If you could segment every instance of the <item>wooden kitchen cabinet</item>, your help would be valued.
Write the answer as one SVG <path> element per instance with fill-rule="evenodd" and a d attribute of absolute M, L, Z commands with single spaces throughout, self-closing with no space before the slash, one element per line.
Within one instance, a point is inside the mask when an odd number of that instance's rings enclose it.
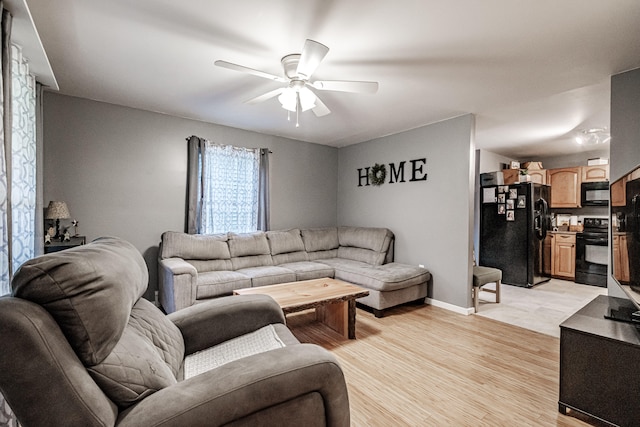
<path fill-rule="evenodd" d="M 551 275 L 555 277 L 573 280 L 575 276 L 576 237 L 574 233 L 551 233 L 552 240 L 551 253 Z"/>
<path fill-rule="evenodd" d="M 552 253 L 553 235 L 548 233 L 543 243 L 543 270 L 545 275 L 551 276 L 552 272 Z"/>
<path fill-rule="evenodd" d="M 617 268 L 613 273 L 614 277 L 621 283 L 629 283 L 630 278 L 629 271 L 629 262 L 627 240 L 626 234 L 613 234 L 613 245 L 612 243 L 614 263 L 612 264 Z"/>
<path fill-rule="evenodd" d="M 609 181 L 609 166 L 607 163 L 606 165 L 584 166 L 581 167 L 581 178 L 582 182 L 594 182 Z"/>
<path fill-rule="evenodd" d="M 626 187 L 627 177 L 623 177 L 622 179 L 615 182 L 611 185 L 611 192 L 610 196 L 611 200 L 610 199 L 611 206 L 626 206 Z"/>
<path fill-rule="evenodd" d="M 548 170 L 547 179 L 547 184 L 551 186 L 551 199 L 550 208 L 576 208 L 581 207 L 581 192 L 582 172 L 580 167 L 572 167 L 566 168 L 552 169 Z"/>
<path fill-rule="evenodd" d="M 543 169 L 539 169 L 541 170 L 530 170 L 529 169 L 528 174 L 531 178 L 530 179 L 531 182 L 541 184 L 547 184 L 547 170 Z"/>

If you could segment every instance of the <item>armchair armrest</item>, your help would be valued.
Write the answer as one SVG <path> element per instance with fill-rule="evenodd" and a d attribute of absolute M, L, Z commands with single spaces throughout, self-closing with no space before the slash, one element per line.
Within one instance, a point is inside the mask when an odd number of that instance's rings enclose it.
<path fill-rule="evenodd" d="M 193 293 L 196 286 L 198 273 L 195 267 L 180 258 L 167 258 L 158 260 L 159 297 L 161 304 L 168 314 L 175 311 L 192 305 L 195 300 Z"/>
<path fill-rule="evenodd" d="M 264 295 L 237 295 L 218 298 L 203 302 L 172 313 L 168 317 L 180 330 L 183 336 L 185 344 L 185 353 L 190 354 L 210 347 L 233 338 L 252 332 L 267 325 L 277 323 L 285 324 L 285 317 L 280 307 L 271 297 Z"/>
<path fill-rule="evenodd" d="M 333 355 L 319 346 L 311 344 L 297 344 L 237 360 L 156 392 L 120 415 L 117 425 L 122 426 L 218 426 L 237 421 L 242 425 L 251 425 L 258 418 L 261 425 L 308 425 L 317 423 L 319 414 L 325 417 L 327 426 L 349 426 L 350 419 L 347 389 L 341 368 Z"/>

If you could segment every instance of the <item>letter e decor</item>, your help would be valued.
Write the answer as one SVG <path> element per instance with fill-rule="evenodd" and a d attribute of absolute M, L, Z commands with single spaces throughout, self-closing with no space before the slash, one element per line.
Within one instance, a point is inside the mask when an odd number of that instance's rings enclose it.
<path fill-rule="evenodd" d="M 358 187 L 373 185 L 374 186 L 379 186 L 385 183 L 387 176 L 387 168 L 385 164 L 379 164 L 377 163 L 370 167 L 358 168 Z M 421 158 L 419 159 L 409 160 L 410 166 L 410 174 L 409 182 L 422 181 L 426 181 L 428 175 L 425 169 L 427 158 Z M 403 161 L 396 163 L 389 163 L 389 184 L 406 182 L 405 177 L 405 165 L 408 161 Z"/>

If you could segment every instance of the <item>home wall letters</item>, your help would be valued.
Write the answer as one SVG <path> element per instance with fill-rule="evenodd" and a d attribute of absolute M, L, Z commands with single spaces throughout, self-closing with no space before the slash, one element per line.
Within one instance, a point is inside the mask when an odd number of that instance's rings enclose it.
<path fill-rule="evenodd" d="M 388 164 L 388 181 L 386 181 L 387 174 L 387 170 L 384 164 L 366 167 L 357 169 L 358 175 L 358 187 L 383 184 L 385 182 L 377 183 L 382 179 L 390 184 L 407 182 L 405 175 L 410 175 L 408 182 L 426 181 L 428 175 L 425 169 L 427 158 L 420 158 L 411 160 Z"/>

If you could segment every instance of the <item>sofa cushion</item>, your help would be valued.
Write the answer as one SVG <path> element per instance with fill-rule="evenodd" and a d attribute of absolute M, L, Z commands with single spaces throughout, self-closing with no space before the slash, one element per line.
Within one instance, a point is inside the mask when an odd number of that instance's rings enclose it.
<path fill-rule="evenodd" d="M 195 299 L 199 300 L 233 294 L 233 290 L 251 287 L 251 278 L 243 274 L 232 271 L 215 271 L 211 272 L 198 273 L 196 293 Z"/>
<path fill-rule="evenodd" d="M 176 383 L 176 376 L 180 369 L 184 355 L 184 342 L 179 329 L 148 301 L 140 299 L 132 309 L 130 319 L 120 339 L 110 354 L 100 363 L 88 368 L 89 373 L 109 398 L 121 408 L 125 408 L 143 399 L 156 391 Z"/>
<path fill-rule="evenodd" d="M 391 291 L 405 288 L 427 282 L 431 276 L 428 270 L 420 267 L 405 264 L 395 263 L 390 263 L 382 265 L 370 265 L 366 263 L 338 258 L 321 261 L 333 267 L 335 271 L 335 278 L 358 284 L 363 287 L 379 291 Z"/>
<path fill-rule="evenodd" d="M 305 249 L 308 253 L 318 251 L 323 251 L 337 249 L 339 245 L 338 235 L 338 231 L 336 227 L 329 227 L 325 228 L 320 228 L 306 229 L 300 230 L 305 247 Z"/>
<path fill-rule="evenodd" d="M 318 262 L 293 262 L 278 265 L 281 267 L 294 271 L 296 276 L 296 281 L 309 280 L 323 278 L 334 278 L 334 269 L 329 265 Z"/>
<path fill-rule="evenodd" d="M 344 226 L 338 228 L 338 237 L 340 246 L 361 248 L 379 252 L 387 252 L 391 241 L 393 238 L 393 233 L 389 230 L 385 228 L 361 227 L 348 227 Z"/>
<path fill-rule="evenodd" d="M 192 265 L 199 273 L 204 272 L 216 271 L 233 270 L 233 265 L 231 259 L 223 259 L 201 260 L 186 259 L 185 261 Z"/>
<path fill-rule="evenodd" d="M 308 254 L 304 251 L 285 253 L 276 255 L 272 255 L 273 265 L 281 265 L 286 263 L 301 262 L 308 260 Z"/>
<path fill-rule="evenodd" d="M 305 247 L 299 229 L 295 229 L 278 231 L 267 231 L 266 234 L 270 246 L 271 256 L 280 254 L 305 251 Z"/>
<path fill-rule="evenodd" d="M 251 286 L 254 287 L 264 286 L 289 282 L 293 282 L 297 279 L 294 271 L 278 266 L 258 266 L 260 267 L 244 268 L 237 271 L 251 278 Z"/>
<path fill-rule="evenodd" d="M 308 260 L 311 261 L 321 260 L 325 259 L 329 259 L 337 257 L 338 251 L 337 247 L 336 249 L 326 250 L 321 250 L 307 253 Z"/>
<path fill-rule="evenodd" d="M 88 367 L 99 363 L 109 355 L 118 342 L 128 322 L 132 308 L 145 291 L 148 283 L 147 267 L 140 253 L 132 244 L 117 238 L 99 238 L 89 244 L 35 258 L 24 263 L 17 272 L 12 282 L 13 295 L 36 303 L 44 307 L 54 318 L 81 361 Z"/>
<path fill-rule="evenodd" d="M 264 232 L 258 231 L 260 232 L 241 234 L 229 233 L 229 248 L 231 257 L 237 257 L 261 255 L 270 255 L 270 247 Z"/>
<path fill-rule="evenodd" d="M 228 238 L 227 233 L 209 235 L 191 234 L 169 231 L 162 234 L 162 245 L 160 257 L 162 259 L 174 257 L 193 260 L 203 260 L 230 259 L 231 256 L 227 242 Z"/>
<path fill-rule="evenodd" d="M 344 259 L 362 262 L 373 265 L 379 265 L 383 264 L 385 259 L 386 253 L 356 247 L 340 246 L 337 252 L 337 257 Z"/>

